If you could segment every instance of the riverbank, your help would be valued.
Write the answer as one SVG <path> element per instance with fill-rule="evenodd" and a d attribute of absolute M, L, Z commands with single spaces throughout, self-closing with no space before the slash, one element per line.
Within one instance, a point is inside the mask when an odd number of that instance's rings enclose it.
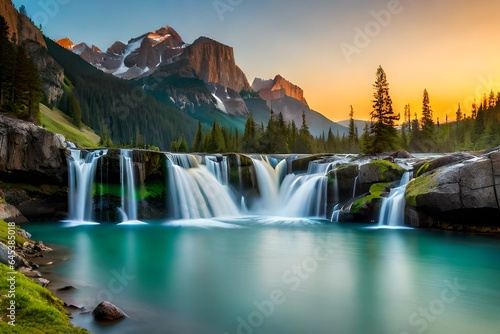
<path fill-rule="evenodd" d="M 31 235 L 13 224 L 0 220 L 1 261 L 0 266 L 0 291 L 2 291 L 0 299 L 0 332 L 5 333 L 89 333 L 84 329 L 76 327 L 70 322 L 70 315 L 63 301 L 50 289 L 46 287 L 49 283 L 49 276 L 53 281 L 58 281 L 56 275 L 49 275 L 50 268 L 66 259 L 66 250 L 61 249 L 53 250 L 47 247 L 40 242 L 35 242 L 30 239 Z M 54 284 L 53 289 L 58 285 Z"/>

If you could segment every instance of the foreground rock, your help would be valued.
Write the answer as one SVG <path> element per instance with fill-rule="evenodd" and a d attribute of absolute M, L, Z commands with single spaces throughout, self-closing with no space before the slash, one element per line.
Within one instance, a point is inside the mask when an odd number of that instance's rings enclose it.
<path fill-rule="evenodd" d="M 9 117 L 5 115 L 0 115 L 0 179 L 6 182 L 12 183 L 39 184 L 43 183 L 48 184 L 57 184 L 61 185 L 66 183 L 66 175 L 67 171 L 64 150 L 66 146 L 64 137 L 45 130 L 31 123 Z"/>
<path fill-rule="evenodd" d="M 100 321 L 109 322 L 118 320 L 123 318 L 127 316 L 117 307 L 111 303 L 106 301 L 103 301 L 93 310 L 92 315 L 94 316 L 95 320 Z"/>
<path fill-rule="evenodd" d="M 407 225 L 418 227 L 432 227 L 465 231 L 478 231 L 483 232 L 500 231 L 500 151 L 495 151 L 482 156 L 442 166 L 425 173 L 408 184 L 405 195 L 407 203 L 405 214 L 405 221 Z M 438 163 L 429 161 L 428 166 L 432 166 L 440 163 L 445 160 L 441 159 Z"/>

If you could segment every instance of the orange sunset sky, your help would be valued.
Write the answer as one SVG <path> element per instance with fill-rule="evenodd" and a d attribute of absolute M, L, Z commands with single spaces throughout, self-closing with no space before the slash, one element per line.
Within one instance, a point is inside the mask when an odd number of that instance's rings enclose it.
<path fill-rule="evenodd" d="M 255 77 L 272 78 L 278 73 L 303 88 L 310 106 L 335 121 L 347 119 L 351 103 L 357 119 L 369 119 L 376 68 L 380 65 L 385 69 L 390 86 L 395 111 L 402 113 L 405 104 L 410 103 L 413 112 L 420 113 L 423 90 L 428 89 L 435 117 L 444 122 L 447 113 L 450 121 L 454 120 L 458 102 L 468 114 L 472 102 L 491 90 L 500 91 L 499 1 L 441 0 L 313 0 L 309 1 L 287 0 L 217 0 L 213 1 L 191 0 L 180 1 L 146 0 L 139 2 L 82 0 L 60 1 L 56 9 L 49 11 L 38 3 L 14 0 L 15 6 L 25 4 L 35 23 L 44 23 L 44 34 L 54 39 L 68 37 L 77 43 L 82 42 L 96 45 L 105 50 L 116 40 L 125 41 L 168 24 L 176 29 L 186 42 L 190 43 L 200 36 L 207 36 L 233 47 L 238 65 L 242 68 L 251 83 Z"/>

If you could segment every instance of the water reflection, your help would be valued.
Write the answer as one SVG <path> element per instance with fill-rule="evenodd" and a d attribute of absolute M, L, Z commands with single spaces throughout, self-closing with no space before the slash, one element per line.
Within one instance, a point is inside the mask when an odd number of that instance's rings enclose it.
<path fill-rule="evenodd" d="M 52 225 L 35 225 L 31 228 L 34 238 L 64 245 L 72 249 L 74 255 L 71 260 L 56 268 L 60 274 L 72 280 L 78 289 L 74 297 L 79 304 L 93 301 L 102 289 L 109 290 L 109 283 L 118 273 L 127 278 L 121 290 L 108 296 L 131 317 L 113 327 L 101 327 L 83 315 L 76 316 L 75 322 L 97 333 L 163 333 L 166 328 L 175 333 L 236 333 L 241 320 L 246 321 L 277 290 L 281 291 L 285 302 L 274 306 L 272 314 L 264 319 L 254 333 L 320 334 L 327 333 L 416 333 L 424 326 L 420 311 L 439 302 L 447 283 L 455 280 L 467 287 L 453 303 L 445 303 L 446 309 L 432 321 L 427 320 L 425 333 L 492 333 L 500 327 L 499 311 L 500 287 L 500 246 L 494 239 L 441 232 L 410 229 L 367 229 L 363 226 L 319 223 L 269 224 L 237 220 L 224 220 L 224 224 L 246 227 L 235 229 L 212 223 L 208 229 L 204 220 L 201 224 L 204 228 L 173 228 L 157 222 L 142 226 L 115 226 L 111 225 L 83 226 L 66 229 Z"/>

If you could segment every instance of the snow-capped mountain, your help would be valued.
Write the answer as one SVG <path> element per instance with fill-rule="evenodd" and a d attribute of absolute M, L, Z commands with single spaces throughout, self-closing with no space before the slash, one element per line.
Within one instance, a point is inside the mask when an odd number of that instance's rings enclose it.
<path fill-rule="evenodd" d="M 58 44 L 79 55 L 89 63 L 105 72 L 124 79 L 132 79 L 153 73 L 163 63 L 168 63 L 173 58 L 181 54 L 187 45 L 182 40 L 178 33 L 171 27 L 166 26 L 154 32 L 150 32 L 136 38 L 131 39 L 127 44 L 118 41 L 111 45 L 105 53 L 95 46 L 90 47 L 84 43 L 75 45 L 67 38 L 57 41 Z"/>

